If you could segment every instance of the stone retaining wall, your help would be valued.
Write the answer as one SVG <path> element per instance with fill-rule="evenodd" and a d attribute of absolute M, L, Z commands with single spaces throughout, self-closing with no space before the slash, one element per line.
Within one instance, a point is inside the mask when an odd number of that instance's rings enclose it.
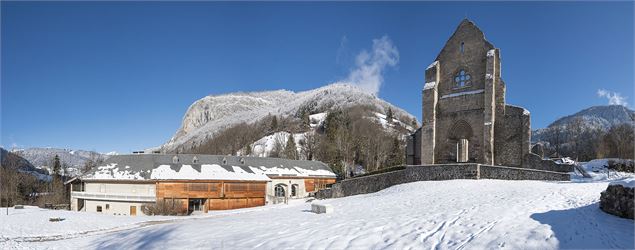
<path fill-rule="evenodd" d="M 317 199 L 335 198 L 376 192 L 389 187 L 400 184 L 419 181 L 449 180 L 454 179 L 494 179 L 517 180 L 538 180 L 567 181 L 571 179 L 569 173 L 561 173 L 548 171 L 498 166 L 491 166 L 479 164 L 468 164 L 443 164 L 412 166 L 408 166 L 402 170 L 349 179 L 333 184 L 331 188 L 318 191 L 316 194 Z"/>
<path fill-rule="evenodd" d="M 537 180 L 560 181 L 570 181 L 570 174 L 558 172 L 541 170 L 530 169 L 511 167 L 498 166 L 480 165 L 480 179 L 491 179 L 514 180 Z"/>
<path fill-rule="evenodd" d="M 542 159 L 539 155 L 533 153 L 529 153 L 524 155 L 522 167 L 529 169 L 533 169 L 549 171 L 566 173 L 574 171 L 574 166 L 572 165 L 556 164 L 555 161 Z"/>

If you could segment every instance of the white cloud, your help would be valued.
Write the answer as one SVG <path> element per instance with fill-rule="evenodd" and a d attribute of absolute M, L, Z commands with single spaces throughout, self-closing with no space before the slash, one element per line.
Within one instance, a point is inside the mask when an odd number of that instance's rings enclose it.
<path fill-rule="evenodd" d="M 597 93 L 598 97 L 608 98 L 608 104 L 611 105 L 618 105 L 627 106 L 626 97 L 621 96 L 621 94 L 616 92 L 612 92 L 604 89 L 598 89 Z"/>
<path fill-rule="evenodd" d="M 347 52 L 348 52 L 347 43 L 348 45 L 348 38 L 345 36 L 344 35 L 341 39 L 339 48 L 338 49 L 336 55 L 336 62 L 337 64 L 341 64 L 344 58 L 348 56 L 349 56 Z"/>
<path fill-rule="evenodd" d="M 348 76 L 343 82 L 358 86 L 368 93 L 377 95 L 383 82 L 383 73 L 387 67 L 393 67 L 397 65 L 399 60 L 399 52 L 388 36 L 384 36 L 378 39 L 373 39 L 373 44 L 371 52 L 365 50 L 361 51 L 356 58 L 356 68 L 352 69 Z"/>

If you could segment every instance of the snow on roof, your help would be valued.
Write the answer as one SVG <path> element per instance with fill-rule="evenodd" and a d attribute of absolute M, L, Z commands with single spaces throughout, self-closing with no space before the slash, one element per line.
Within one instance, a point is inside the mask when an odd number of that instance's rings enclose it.
<path fill-rule="evenodd" d="M 475 94 L 482 93 L 485 91 L 482 89 L 478 89 L 480 90 L 467 91 L 456 93 L 445 95 L 441 97 L 441 99 L 455 97 L 459 96 Z"/>
<path fill-rule="evenodd" d="M 431 81 L 433 82 L 429 82 L 425 83 L 424 88 L 424 90 L 431 89 L 435 87 L 436 87 L 437 84 L 436 81 Z"/>
<path fill-rule="evenodd" d="M 202 179 L 207 180 L 241 180 L 264 181 L 270 180 L 267 176 L 261 173 L 248 172 L 241 168 L 236 166 L 231 166 L 231 171 L 216 164 L 209 165 L 205 164 L 200 166 L 200 170 L 196 170 L 190 165 L 184 165 L 177 171 L 172 169 L 170 165 L 161 165 L 157 168 L 152 170 L 150 179 L 161 180 L 198 180 Z"/>
<path fill-rule="evenodd" d="M 110 179 L 133 180 L 143 180 L 144 178 L 142 177 L 140 172 L 133 173 L 132 171 L 128 170 L 130 168 L 123 167 L 121 171 L 119 166 L 118 168 L 116 163 L 113 163 L 97 167 L 98 170 L 93 173 L 91 179 Z"/>
<path fill-rule="evenodd" d="M 96 167 L 81 179 L 88 180 L 151 180 L 182 179 L 233 180 L 270 180 L 266 175 L 279 176 L 314 176 L 335 177 L 335 175 L 327 165 L 318 161 L 308 161 L 258 157 L 248 157 L 213 155 L 184 155 L 143 154 L 139 155 L 118 155 L 107 159 L 104 165 Z"/>
<path fill-rule="evenodd" d="M 435 61 L 427 67 L 426 70 L 436 66 L 437 64 L 438 66 L 438 61 Z"/>
<path fill-rule="evenodd" d="M 624 179 L 610 182 L 609 186 L 610 185 L 620 185 L 624 187 L 631 188 L 635 188 L 635 178 L 628 178 Z"/>

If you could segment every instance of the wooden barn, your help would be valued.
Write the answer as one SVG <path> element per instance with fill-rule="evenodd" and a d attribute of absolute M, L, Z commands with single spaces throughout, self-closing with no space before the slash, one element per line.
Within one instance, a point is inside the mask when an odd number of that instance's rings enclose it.
<path fill-rule="evenodd" d="M 306 161 L 271 158 L 181 154 L 176 155 L 157 154 L 114 155 L 85 175 L 71 182 L 71 209 L 77 211 L 98 212 L 119 215 L 142 215 L 143 207 L 154 203 L 177 201 L 183 214 L 204 213 L 210 210 L 221 210 L 261 206 L 272 203 L 286 202 L 288 199 L 303 198 L 335 181 L 335 175 L 327 165 L 318 161 Z"/>

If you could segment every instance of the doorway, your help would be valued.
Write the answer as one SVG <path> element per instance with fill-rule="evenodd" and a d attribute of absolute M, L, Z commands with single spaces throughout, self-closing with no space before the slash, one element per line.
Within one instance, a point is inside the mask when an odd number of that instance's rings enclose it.
<path fill-rule="evenodd" d="M 204 210 L 205 200 L 207 199 L 189 199 L 188 204 L 188 213 L 199 212 L 203 212 Z"/>
<path fill-rule="evenodd" d="M 456 161 L 460 163 L 467 162 L 468 162 L 469 158 L 468 148 L 469 141 L 466 139 L 460 139 L 457 144 L 457 154 L 456 152 L 457 157 Z"/>

